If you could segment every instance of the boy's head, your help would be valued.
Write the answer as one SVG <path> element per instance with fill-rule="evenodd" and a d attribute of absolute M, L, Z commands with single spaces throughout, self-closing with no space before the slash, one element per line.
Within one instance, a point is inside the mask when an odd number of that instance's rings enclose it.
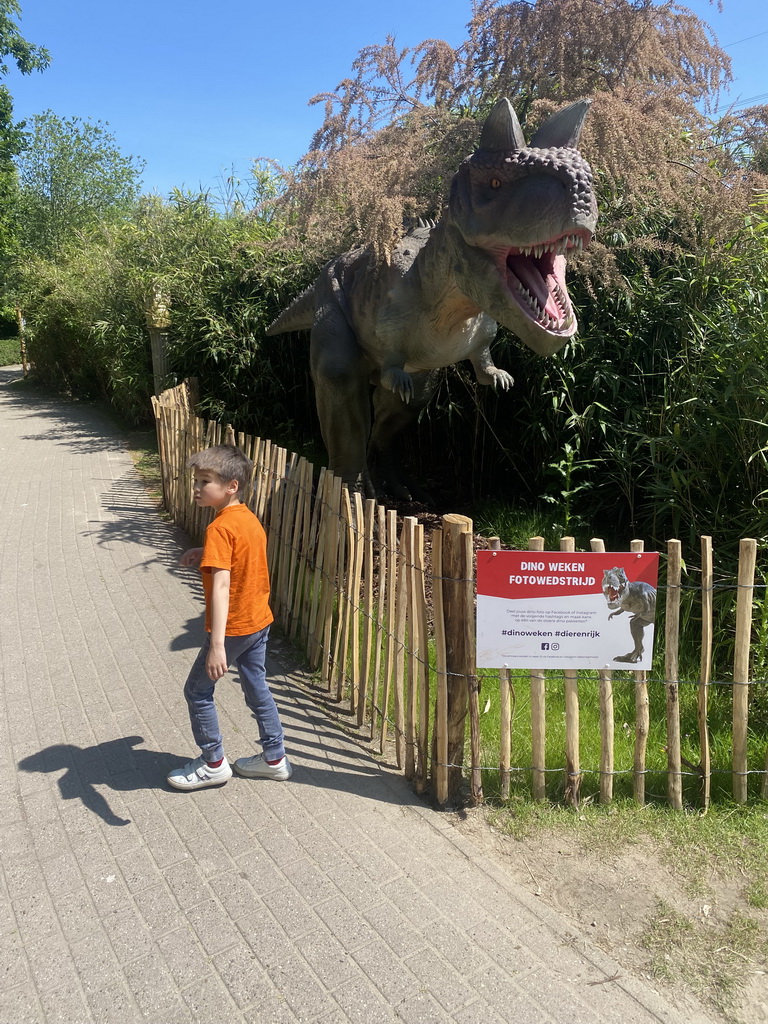
<path fill-rule="evenodd" d="M 187 464 L 190 469 L 201 471 L 206 471 L 215 474 L 222 484 L 226 485 L 232 481 L 237 481 L 238 486 L 237 495 L 241 497 L 245 486 L 251 479 L 253 463 L 238 447 L 226 444 L 213 446 L 196 453 L 189 458 Z"/>

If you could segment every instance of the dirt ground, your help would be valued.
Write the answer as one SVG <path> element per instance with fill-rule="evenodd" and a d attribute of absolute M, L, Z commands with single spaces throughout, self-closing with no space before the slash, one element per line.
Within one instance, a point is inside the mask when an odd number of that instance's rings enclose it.
<path fill-rule="evenodd" d="M 665 992 L 682 1010 L 695 1008 L 717 1021 L 732 1024 L 765 1024 L 768 1020 L 768 975 L 765 968 L 765 949 L 756 959 L 734 950 L 729 942 L 729 921 L 746 911 L 759 923 L 763 942 L 768 932 L 768 911 L 746 908 L 739 880 L 711 875 L 696 886 L 697 895 L 690 894 L 690 884 L 665 865 L 662 853 L 649 838 L 629 845 L 616 855 L 594 851 L 557 836 L 543 835 L 516 840 L 502 834 L 489 823 L 485 809 L 479 808 L 452 815 L 452 825 L 466 833 L 488 853 L 492 853 L 511 878 L 575 924 L 630 973 L 646 978 Z M 662 933 L 678 915 L 691 926 L 680 946 L 658 940 L 648 949 L 648 937 Z"/>

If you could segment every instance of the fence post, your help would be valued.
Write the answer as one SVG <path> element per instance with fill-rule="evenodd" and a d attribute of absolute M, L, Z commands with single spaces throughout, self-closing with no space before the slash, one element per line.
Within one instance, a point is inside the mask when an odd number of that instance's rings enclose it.
<path fill-rule="evenodd" d="M 599 674 L 600 734 L 601 738 L 600 753 L 599 803 L 604 804 L 612 803 L 613 797 L 615 731 L 612 677 L 612 670 L 602 669 Z M 593 538 L 590 543 L 591 552 L 605 552 L 605 544 L 603 539 Z"/>
<path fill-rule="evenodd" d="M 420 793 L 426 791 L 428 776 L 428 758 L 430 694 L 429 655 L 429 640 L 424 568 L 424 526 L 418 523 L 416 531 L 416 542 L 414 555 L 416 584 L 415 598 L 419 629 L 420 643 L 418 664 L 419 692 L 418 755 L 416 790 Z"/>
<path fill-rule="evenodd" d="M 404 701 L 405 765 L 405 775 L 407 779 L 413 779 L 416 773 L 418 696 L 418 660 L 421 643 L 418 620 L 414 603 L 416 586 L 415 565 L 415 552 L 417 519 L 412 516 L 405 516 L 403 520 L 402 540 L 405 558 L 404 575 L 406 583 L 406 595 L 405 599 L 408 641 L 405 696 Z"/>
<path fill-rule="evenodd" d="M 365 504 L 362 547 L 363 551 L 363 640 L 360 685 L 357 710 L 357 724 L 359 729 L 363 727 L 367 710 L 372 654 L 374 605 L 373 597 L 374 557 L 374 521 L 376 506 L 376 499 L 366 499 Z"/>
<path fill-rule="evenodd" d="M 342 494 L 342 482 L 340 477 L 331 476 L 329 491 L 330 502 L 326 517 L 324 545 L 325 555 L 323 566 L 323 585 L 321 595 L 321 609 L 319 613 L 317 630 L 319 634 L 320 650 L 321 679 L 330 691 L 330 674 L 332 666 L 332 653 L 331 642 L 334 610 L 333 603 L 338 584 L 337 575 L 341 529 L 341 518 L 340 514 Z"/>
<path fill-rule="evenodd" d="M 679 540 L 669 540 L 668 545 L 666 615 L 665 671 L 668 776 L 668 792 L 670 805 L 676 810 L 681 810 L 683 805 L 682 790 L 682 771 L 681 756 L 678 663 L 681 566 L 681 544 Z"/>
<path fill-rule="evenodd" d="M 456 514 L 442 516 L 443 541 L 442 580 L 447 683 L 447 731 L 448 799 L 456 798 L 461 787 L 464 756 L 465 730 L 470 684 L 474 666 L 473 634 L 474 612 L 474 594 L 471 551 L 473 524 L 471 519 Z M 469 548 L 465 538 L 470 540 Z"/>
<path fill-rule="evenodd" d="M 407 556 L 406 525 L 403 521 L 399 540 L 396 545 L 397 581 L 394 596 L 396 614 L 395 622 L 394 669 L 394 720 L 397 767 L 403 770 L 405 763 L 405 694 L 405 645 L 407 602 Z"/>
<path fill-rule="evenodd" d="M 474 542 L 472 524 L 470 519 L 470 528 L 462 537 L 464 544 L 464 563 L 468 569 L 466 577 L 469 581 L 467 593 L 469 605 L 468 636 L 471 672 L 467 679 L 471 745 L 471 765 L 470 788 L 472 806 L 476 806 L 484 801 L 482 782 L 481 760 L 480 710 L 479 705 L 480 683 L 476 667 L 475 620 Z"/>
<path fill-rule="evenodd" d="M 635 799 L 638 804 L 645 804 L 646 758 L 648 737 L 650 728 L 650 715 L 647 679 L 647 672 L 639 671 L 634 673 L 635 685 L 635 735 L 634 768 L 633 782 Z M 630 552 L 644 552 L 644 544 L 643 540 L 633 540 L 630 544 Z"/>
<path fill-rule="evenodd" d="M 545 676 L 543 672 L 534 670 L 530 674 L 531 702 L 532 758 L 532 795 L 535 800 L 546 800 L 546 721 Z M 544 551 L 544 537 L 534 537 L 529 540 L 528 551 Z"/>
<path fill-rule="evenodd" d="M 388 567 L 387 589 L 385 606 L 386 618 L 384 668 L 381 711 L 380 751 L 383 755 L 386 743 L 390 698 L 395 661 L 395 643 L 397 588 L 398 570 L 397 511 L 389 508 L 386 512 L 386 540 Z"/>
<path fill-rule="evenodd" d="M 701 536 L 702 634 L 700 680 L 698 690 L 697 712 L 700 747 L 700 765 L 702 776 L 702 797 L 704 809 L 709 807 L 711 796 L 711 759 L 708 726 L 708 688 L 710 683 L 713 635 L 713 571 L 712 538 L 708 536 Z"/>
<path fill-rule="evenodd" d="M 386 626 L 387 592 L 389 575 L 386 518 L 386 508 L 379 504 L 376 509 L 376 522 L 378 554 L 378 594 L 376 602 L 377 611 L 374 644 L 375 653 L 371 691 L 371 728 L 370 735 L 372 743 L 376 735 L 377 723 L 383 722 L 383 714 L 379 714 L 379 696 L 382 662 L 387 641 Z"/>
<path fill-rule="evenodd" d="M 512 688 L 510 681 L 510 673 L 509 668 L 505 667 L 499 670 L 500 704 L 500 756 L 499 760 L 500 776 L 500 795 L 502 800 L 508 800 L 510 795 L 511 763 Z M 501 550 L 500 537 L 491 537 L 489 541 L 489 549 L 497 551 Z"/>
<path fill-rule="evenodd" d="M 581 777 L 580 770 L 579 725 L 578 675 L 576 670 L 566 669 L 564 673 L 565 722 L 566 728 L 566 763 L 565 796 L 566 803 L 577 808 L 579 804 Z M 571 537 L 561 537 L 560 550 L 567 553 L 575 552 L 575 539 Z"/>
<path fill-rule="evenodd" d="M 747 736 L 749 687 L 748 682 L 755 566 L 756 562 L 756 541 L 752 539 L 741 539 L 739 550 L 739 558 L 733 686 L 733 795 L 736 803 L 745 803 L 747 798 Z"/>
<path fill-rule="evenodd" d="M 436 671 L 436 687 L 435 720 L 433 732 L 433 749 L 432 792 L 438 805 L 442 806 L 447 802 L 449 789 L 448 770 L 448 687 L 447 679 L 445 623 L 443 585 L 443 530 L 432 530 L 432 585 Z"/>

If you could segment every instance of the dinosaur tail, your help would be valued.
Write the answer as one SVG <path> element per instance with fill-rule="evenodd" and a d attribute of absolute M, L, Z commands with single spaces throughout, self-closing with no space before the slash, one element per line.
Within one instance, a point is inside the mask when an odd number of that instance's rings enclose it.
<path fill-rule="evenodd" d="M 265 332 L 268 337 L 295 331 L 310 329 L 313 323 L 315 308 L 314 284 L 303 291 L 269 326 Z"/>

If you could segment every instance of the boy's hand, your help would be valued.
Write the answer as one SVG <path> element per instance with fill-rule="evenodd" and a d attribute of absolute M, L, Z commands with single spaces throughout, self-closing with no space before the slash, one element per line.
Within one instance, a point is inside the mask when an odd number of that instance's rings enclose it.
<path fill-rule="evenodd" d="M 212 642 L 209 649 L 206 659 L 206 671 L 209 678 L 214 682 L 224 676 L 228 670 L 228 664 L 224 644 L 216 644 Z"/>
<path fill-rule="evenodd" d="M 195 547 L 187 550 L 180 556 L 179 563 L 181 566 L 190 567 L 199 566 L 203 552 L 203 547 Z"/>

